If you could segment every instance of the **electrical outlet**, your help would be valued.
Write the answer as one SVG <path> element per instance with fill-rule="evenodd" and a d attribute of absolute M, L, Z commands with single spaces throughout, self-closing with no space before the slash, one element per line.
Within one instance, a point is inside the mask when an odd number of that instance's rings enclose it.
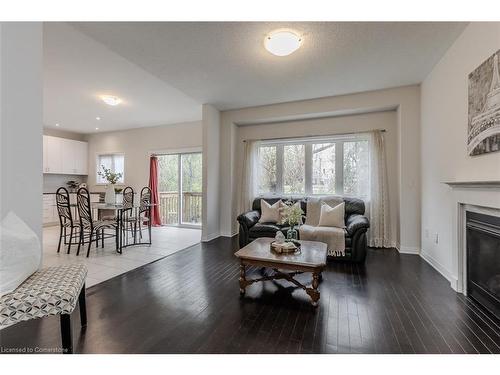
<path fill-rule="evenodd" d="M 437 232 L 435 235 L 435 243 L 438 244 L 439 242 L 439 235 Z"/>

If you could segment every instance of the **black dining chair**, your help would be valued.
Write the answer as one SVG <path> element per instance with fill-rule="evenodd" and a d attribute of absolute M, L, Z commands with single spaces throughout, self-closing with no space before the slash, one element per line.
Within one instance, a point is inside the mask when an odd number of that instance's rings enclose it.
<path fill-rule="evenodd" d="M 138 223 L 140 237 L 142 240 L 142 224 L 146 222 L 148 230 L 149 238 L 149 244 L 151 244 L 151 217 L 150 219 L 151 213 L 151 190 L 149 187 L 145 187 L 141 190 L 140 199 L 140 203 L 137 221 Z"/>
<path fill-rule="evenodd" d="M 90 202 L 90 195 L 87 189 L 82 187 L 83 188 L 78 189 L 77 196 L 77 205 L 80 222 L 80 238 L 78 246 L 77 255 L 79 255 L 81 245 L 85 244 L 85 236 L 88 235 L 88 244 L 87 257 L 89 257 L 92 242 L 95 237 L 96 243 L 96 249 L 100 238 L 102 241 L 102 247 L 104 247 L 104 239 L 106 238 L 115 237 L 116 241 L 116 247 L 118 250 L 118 227 L 116 221 L 110 220 L 94 220 L 92 214 Z M 114 235 L 105 233 L 105 229 L 112 229 L 116 232 Z"/>
<path fill-rule="evenodd" d="M 139 208 L 138 206 L 137 216 L 129 215 L 125 220 L 134 228 L 132 228 L 134 235 L 134 242 L 136 242 L 137 236 L 137 230 L 141 239 L 142 239 L 142 225 L 147 222 L 147 226 L 149 234 L 149 240 L 148 244 L 151 244 L 151 230 L 150 211 L 151 195 L 151 191 L 149 187 L 144 187 L 141 191 L 140 195 Z"/>
<path fill-rule="evenodd" d="M 125 235 L 125 239 L 128 244 L 128 238 L 127 231 L 130 231 L 134 237 L 134 243 L 136 238 L 135 235 L 135 227 L 136 229 L 135 222 L 136 220 L 133 214 L 134 199 L 135 195 L 133 188 L 128 186 L 123 189 L 123 205 L 124 209 L 122 211 L 122 221 L 123 225 L 122 226 L 123 234 Z"/>
<path fill-rule="evenodd" d="M 58 214 L 60 225 L 60 232 L 58 245 L 57 252 L 60 252 L 61 243 L 64 238 L 64 245 L 68 244 L 67 254 L 70 254 L 71 246 L 73 243 L 73 236 L 80 236 L 79 230 L 80 228 L 80 223 L 74 220 L 71 209 L 69 194 L 68 190 L 63 187 L 59 187 L 56 192 L 56 206 Z M 68 236 L 67 232 L 68 228 L 70 232 L 69 235 L 69 243 L 67 240 Z"/>

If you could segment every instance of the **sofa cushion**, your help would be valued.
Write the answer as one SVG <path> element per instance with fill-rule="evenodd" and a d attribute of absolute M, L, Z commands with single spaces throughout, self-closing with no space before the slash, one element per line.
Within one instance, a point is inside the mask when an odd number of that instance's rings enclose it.
<path fill-rule="evenodd" d="M 331 196 L 326 197 L 309 197 L 307 201 L 307 211 L 306 220 L 305 224 L 313 226 L 318 226 L 320 218 L 321 206 L 323 202 L 327 203 L 330 207 L 334 207 L 344 202 L 343 197 Z"/>
<path fill-rule="evenodd" d="M 281 229 L 280 226 L 279 226 L 274 223 L 261 223 L 259 222 L 249 229 L 249 233 L 250 237 L 254 238 L 263 237 L 275 237 L 277 231 Z"/>

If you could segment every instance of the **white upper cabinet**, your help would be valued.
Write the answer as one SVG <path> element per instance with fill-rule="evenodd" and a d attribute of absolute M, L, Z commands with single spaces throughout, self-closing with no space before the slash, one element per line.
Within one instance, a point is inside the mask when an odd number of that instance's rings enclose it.
<path fill-rule="evenodd" d="M 49 136 L 43 136 L 47 139 L 44 143 L 43 158 L 45 162 L 44 173 L 62 173 L 61 147 L 60 138 Z"/>
<path fill-rule="evenodd" d="M 76 141 L 63 138 L 48 136 L 43 136 L 43 173 L 87 175 L 88 173 L 88 146 L 87 142 Z"/>
<path fill-rule="evenodd" d="M 75 168 L 78 174 L 83 175 L 87 175 L 88 173 L 88 143 L 86 142 L 76 141 L 75 146 Z"/>

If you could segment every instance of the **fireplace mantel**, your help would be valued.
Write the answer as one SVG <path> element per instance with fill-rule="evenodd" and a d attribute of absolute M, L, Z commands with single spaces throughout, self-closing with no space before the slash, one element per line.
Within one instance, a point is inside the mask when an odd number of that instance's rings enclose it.
<path fill-rule="evenodd" d="M 443 182 L 452 188 L 470 188 L 493 189 L 500 189 L 500 181 L 496 180 L 498 181 L 453 181 Z"/>

